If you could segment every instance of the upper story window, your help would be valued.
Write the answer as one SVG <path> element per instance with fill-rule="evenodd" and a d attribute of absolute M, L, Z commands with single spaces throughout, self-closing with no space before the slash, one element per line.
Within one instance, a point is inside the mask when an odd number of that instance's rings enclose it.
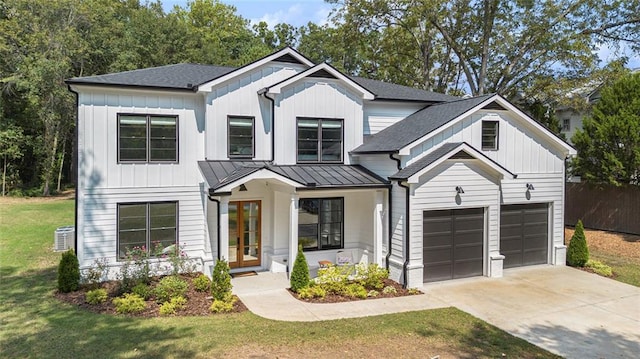
<path fill-rule="evenodd" d="M 562 127 L 562 131 L 565 132 L 571 131 L 570 130 L 570 119 L 563 119 Z"/>
<path fill-rule="evenodd" d="M 498 121 L 482 121 L 482 150 L 498 150 L 498 137 L 499 125 Z"/>
<path fill-rule="evenodd" d="M 118 234 L 118 259 L 125 258 L 129 255 L 138 255 L 159 256 L 177 250 L 178 242 L 178 202 L 144 202 L 140 203 L 119 203 L 117 208 Z"/>
<path fill-rule="evenodd" d="M 228 156 L 231 158 L 254 158 L 254 117 L 251 117 L 228 116 Z"/>
<path fill-rule="evenodd" d="M 126 115 L 120 114 L 118 117 L 118 162 L 141 162 L 145 163 L 162 162 L 178 162 L 178 144 L 177 137 L 178 133 L 177 122 L 178 116 L 146 115 Z"/>
<path fill-rule="evenodd" d="M 297 162 L 329 162 L 338 163 L 342 162 L 343 138 L 343 121 L 340 119 L 299 118 L 297 118 Z"/>

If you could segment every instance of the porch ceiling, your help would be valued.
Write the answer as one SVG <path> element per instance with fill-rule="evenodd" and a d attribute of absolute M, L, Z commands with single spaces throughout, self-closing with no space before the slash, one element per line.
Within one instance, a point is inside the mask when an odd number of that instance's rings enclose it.
<path fill-rule="evenodd" d="M 360 165 L 326 164 L 275 165 L 264 161 L 198 161 L 200 170 L 208 184 L 210 193 L 221 188 L 237 182 L 237 185 L 243 184 L 242 180 L 261 170 L 267 170 L 273 173 L 275 178 L 282 177 L 300 184 L 306 189 L 326 189 L 350 187 L 374 188 L 387 187 L 390 183 Z"/>

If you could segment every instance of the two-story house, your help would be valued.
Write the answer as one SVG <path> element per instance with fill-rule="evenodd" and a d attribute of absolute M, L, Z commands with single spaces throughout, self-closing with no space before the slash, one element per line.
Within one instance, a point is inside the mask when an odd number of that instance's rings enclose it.
<path fill-rule="evenodd" d="M 565 158 L 576 151 L 497 94 L 465 99 L 342 74 L 326 63 L 315 64 L 289 47 L 240 68 L 180 64 L 105 75 L 69 79 L 67 83 L 78 98 L 78 169 L 76 231 L 76 249 L 82 269 L 104 256 L 116 268 L 130 248 L 139 247 L 151 252 L 178 245 L 208 273 L 219 258 L 228 259 L 233 271 L 256 270 L 287 271 L 301 244 L 312 267 L 320 260 L 335 260 L 338 251 L 350 251 L 357 262 L 362 258 L 389 268 L 392 278 L 411 286 L 420 286 L 424 282 L 472 276 L 501 276 L 503 268 L 535 264 L 564 264 L 563 219 Z"/>

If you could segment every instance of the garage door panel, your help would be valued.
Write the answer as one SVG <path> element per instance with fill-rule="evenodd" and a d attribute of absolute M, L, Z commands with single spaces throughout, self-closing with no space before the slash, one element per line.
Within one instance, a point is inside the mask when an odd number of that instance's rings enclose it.
<path fill-rule="evenodd" d="M 483 263 L 484 211 L 481 207 L 472 209 L 433 211 L 424 211 L 423 216 L 423 250 L 424 270 L 423 280 L 427 282 L 482 275 Z"/>
<path fill-rule="evenodd" d="M 509 268 L 537 264 L 547 263 L 549 238 L 548 237 L 548 204 L 545 203 L 541 204 L 511 205 L 501 206 L 500 244 L 501 252 L 505 257 L 504 264 L 504 268 Z"/>

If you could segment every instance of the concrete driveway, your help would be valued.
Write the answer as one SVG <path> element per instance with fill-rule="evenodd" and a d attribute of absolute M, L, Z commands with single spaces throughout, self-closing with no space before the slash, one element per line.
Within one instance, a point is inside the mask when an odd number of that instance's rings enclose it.
<path fill-rule="evenodd" d="M 312 321 L 359 317 L 454 306 L 517 336 L 559 355 L 569 358 L 635 358 L 640 356 L 640 288 L 628 285 L 568 267 L 536 266 L 516 269 L 506 270 L 503 278 L 489 278 L 481 277 L 427 284 L 422 289 L 426 295 L 343 303 L 315 304 L 295 300 L 284 288 L 288 287 L 288 282 L 284 273 L 261 273 L 257 276 L 233 279 L 234 291 L 254 314 L 271 319 L 289 321 Z"/>
<path fill-rule="evenodd" d="M 640 358 L 640 288 L 567 267 L 538 266 L 506 270 L 503 278 L 477 278 L 424 285 L 424 291 L 434 298 L 454 306 L 488 322 L 514 335 L 567 358 Z"/>

